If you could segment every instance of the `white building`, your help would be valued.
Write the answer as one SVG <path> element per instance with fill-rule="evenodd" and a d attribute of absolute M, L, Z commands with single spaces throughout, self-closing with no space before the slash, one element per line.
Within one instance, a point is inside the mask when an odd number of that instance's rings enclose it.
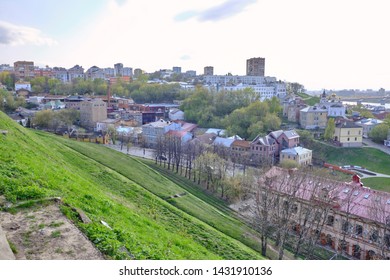
<path fill-rule="evenodd" d="M 175 108 L 169 110 L 169 118 L 171 121 L 180 120 L 184 120 L 184 112 L 179 109 Z"/>
<path fill-rule="evenodd" d="M 214 86 L 218 90 L 223 89 L 229 91 L 235 91 L 244 90 L 250 88 L 259 95 L 259 99 L 263 101 L 267 99 L 271 99 L 273 97 L 284 98 L 287 94 L 285 82 L 277 81 L 275 77 L 250 76 L 216 75 L 211 76 L 204 76 L 204 85 Z"/>
<path fill-rule="evenodd" d="M 67 83 L 68 81 L 68 73 L 67 69 L 66 69 L 62 67 L 55 67 L 52 69 L 53 75 L 53 76 L 59 80 L 63 83 Z"/>
<path fill-rule="evenodd" d="M 274 83 L 276 84 L 268 84 L 249 85 L 241 84 L 234 86 L 227 86 L 221 87 L 225 90 L 230 91 L 235 91 L 244 90 L 248 88 L 252 89 L 254 92 L 258 94 L 260 102 L 261 101 L 263 101 L 267 99 L 271 99 L 274 97 L 283 98 L 286 94 L 286 90 L 285 85 Z"/>
<path fill-rule="evenodd" d="M 221 86 L 234 85 L 242 84 L 251 85 L 264 84 L 277 82 L 276 78 L 274 77 L 253 76 L 249 76 L 227 75 L 205 75 L 204 78 L 204 83 L 207 84 L 217 84 Z"/>
<path fill-rule="evenodd" d="M 306 165 L 310 165 L 312 162 L 312 150 L 310 150 L 299 146 L 297 147 L 282 150 L 280 154 L 280 161 L 281 163 L 287 160 L 292 160 L 296 162 L 299 166 Z"/>
<path fill-rule="evenodd" d="M 102 69 L 96 66 L 93 66 L 87 70 L 85 74 L 86 79 L 92 79 L 90 80 L 99 79 L 104 79 L 105 77 L 104 69 Z"/>
<path fill-rule="evenodd" d="M 127 76 L 132 77 L 133 75 L 133 69 L 130 67 L 124 67 L 123 70 L 123 76 Z"/>
<path fill-rule="evenodd" d="M 355 122 L 355 124 L 362 127 L 363 129 L 363 136 L 364 138 L 368 138 L 372 129 L 376 126 L 382 123 L 383 123 L 383 121 L 378 119 L 366 118 L 368 119 L 363 119 L 359 121 Z"/>
<path fill-rule="evenodd" d="M 110 127 L 113 128 L 117 127 L 119 125 L 120 121 L 120 119 L 107 119 L 100 121 L 96 122 L 96 126 L 95 131 L 97 132 L 104 131 L 102 132 L 107 132 Z"/>
<path fill-rule="evenodd" d="M 169 131 L 173 130 L 180 131 L 182 126 L 178 123 L 167 121 L 161 119 L 161 120 L 143 125 L 142 128 L 142 133 L 144 138 L 147 145 L 151 147 L 155 147 L 159 138 Z"/>
<path fill-rule="evenodd" d="M 26 82 L 21 81 L 17 82 L 15 84 L 15 91 L 17 91 L 21 89 L 25 89 L 26 90 L 31 91 L 31 86 L 30 82 Z"/>
<path fill-rule="evenodd" d="M 345 117 L 346 107 L 342 104 L 341 100 L 337 99 L 337 97 L 335 93 L 328 97 L 325 92 L 324 90 L 322 96 L 321 94 L 320 102 L 319 106 L 324 106 L 327 108 L 328 112 L 328 117 Z"/>

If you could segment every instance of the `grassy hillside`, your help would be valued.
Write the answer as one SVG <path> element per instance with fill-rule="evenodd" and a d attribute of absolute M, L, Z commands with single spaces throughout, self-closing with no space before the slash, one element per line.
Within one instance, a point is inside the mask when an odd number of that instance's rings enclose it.
<path fill-rule="evenodd" d="M 307 104 L 311 106 L 315 105 L 315 104 L 319 103 L 320 99 L 318 96 L 312 96 L 305 93 L 297 93 L 298 96 L 302 98 L 305 102 Z"/>
<path fill-rule="evenodd" d="M 8 130 L 8 135 L 0 135 L 0 192 L 10 201 L 15 202 L 54 196 L 60 196 L 64 202 L 63 212 L 73 219 L 77 224 L 106 256 L 112 258 L 157 259 L 261 259 L 261 255 L 238 240 L 255 245 L 254 241 L 245 241 L 242 236 L 248 229 L 241 223 L 218 201 L 213 205 L 188 191 L 186 196 L 172 200 L 164 200 L 169 196 L 186 191 L 178 184 L 169 180 L 143 163 L 111 150 L 94 144 L 81 143 L 65 139 L 41 132 L 31 131 L 23 128 L 0 112 L 0 130 Z M 90 225 L 78 221 L 71 209 L 73 207 L 82 209 L 92 221 Z M 107 222 L 113 230 L 109 229 L 100 224 L 101 219 Z M 193 209 L 204 210 L 199 213 Z M 241 231 L 233 230 L 241 227 Z M 224 231 L 224 224 L 228 225 Z"/>

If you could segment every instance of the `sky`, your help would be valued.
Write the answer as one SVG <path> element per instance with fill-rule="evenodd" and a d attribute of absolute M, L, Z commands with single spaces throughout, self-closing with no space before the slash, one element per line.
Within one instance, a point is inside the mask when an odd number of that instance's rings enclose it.
<path fill-rule="evenodd" d="M 92 66 L 111 67 L 120 61 L 125 67 L 140 68 L 148 72 L 180 66 L 183 72 L 193 70 L 202 75 L 204 66 L 214 66 L 214 74 L 223 75 L 230 73 L 237 75 L 246 75 L 246 60 L 253 57 L 265 57 L 265 74 L 284 81 L 302 83 L 307 90 L 338 89 L 390 89 L 390 68 L 389 5 L 387 0 L 194 0 L 60 0 L 0 0 L 0 64 L 12 64 L 19 60 L 33 61 L 38 66 L 58 66 L 69 68 L 79 64 L 86 70 Z"/>

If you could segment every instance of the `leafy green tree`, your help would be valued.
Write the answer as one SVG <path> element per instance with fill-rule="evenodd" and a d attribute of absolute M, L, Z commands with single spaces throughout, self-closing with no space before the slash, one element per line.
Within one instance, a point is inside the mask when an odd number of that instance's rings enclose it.
<path fill-rule="evenodd" d="M 59 88 L 62 83 L 61 82 L 61 81 L 55 78 L 52 78 L 47 80 L 47 84 L 49 89 L 49 92 L 52 94 L 56 94 L 57 88 Z"/>
<path fill-rule="evenodd" d="M 77 119 L 79 119 L 79 115 L 80 115 L 79 111 L 78 111 L 74 109 L 65 109 L 56 112 L 55 117 L 58 118 L 61 123 L 62 124 L 66 126 L 68 131 L 68 134 L 70 134 L 71 129 L 72 125 L 76 122 Z"/>
<path fill-rule="evenodd" d="M 328 141 L 333 139 L 333 137 L 335 130 L 335 122 L 334 118 L 329 118 L 327 124 L 326 128 L 325 129 L 324 135 L 324 139 Z"/>
<path fill-rule="evenodd" d="M 197 88 L 193 94 L 183 102 L 181 108 L 185 113 L 185 119 L 191 122 L 196 122 L 200 126 L 207 127 L 212 122 L 214 114 L 215 107 L 213 105 L 213 96 L 211 92 L 206 89 L 202 88 Z"/>
<path fill-rule="evenodd" d="M 37 76 L 39 77 L 32 78 L 30 81 L 32 89 L 32 92 L 39 93 L 49 92 L 48 85 L 48 78 L 46 77 Z"/>
<path fill-rule="evenodd" d="M 0 110 L 4 111 L 5 112 L 9 112 L 13 111 L 19 107 L 24 107 L 25 105 L 25 99 L 21 97 L 15 97 L 12 93 L 12 92 L 2 89 L 0 89 Z"/>
<path fill-rule="evenodd" d="M 261 121 L 259 121 L 255 123 L 252 123 L 249 127 L 247 131 L 248 133 L 248 137 L 249 139 L 253 139 L 262 132 L 264 132 L 264 123 Z"/>
<path fill-rule="evenodd" d="M 9 72 L 5 71 L 6 72 L 0 72 L 0 83 L 4 85 L 5 85 L 8 90 L 12 90 L 14 87 L 15 82 L 16 80 L 15 75 Z"/>
<path fill-rule="evenodd" d="M 374 127 L 371 131 L 369 135 L 372 139 L 373 141 L 384 144 L 383 143 L 383 141 L 386 140 L 389 132 L 390 126 L 384 123 L 383 123 Z"/>
<path fill-rule="evenodd" d="M 54 117 L 54 112 L 51 110 L 43 110 L 36 113 L 32 121 L 33 126 L 36 127 L 48 129 L 51 127 L 51 123 Z"/>
<path fill-rule="evenodd" d="M 281 114 L 283 109 L 278 98 L 274 96 L 270 99 L 267 99 L 266 101 L 269 107 L 269 111 L 274 114 L 279 115 Z"/>
<path fill-rule="evenodd" d="M 281 124 L 281 120 L 277 115 L 270 113 L 269 115 L 268 113 L 264 119 L 264 128 L 268 131 L 272 131 L 280 129 Z"/>
<path fill-rule="evenodd" d="M 384 120 L 384 123 L 388 125 L 389 127 L 390 125 L 390 114 L 388 114 Z"/>

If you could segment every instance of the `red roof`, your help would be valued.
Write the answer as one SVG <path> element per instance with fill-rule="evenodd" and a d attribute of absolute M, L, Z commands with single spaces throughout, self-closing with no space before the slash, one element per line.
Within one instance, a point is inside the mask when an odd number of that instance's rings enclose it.
<path fill-rule="evenodd" d="M 179 137 L 181 138 L 185 136 L 188 132 L 189 131 L 182 131 L 184 130 L 179 131 L 173 130 L 171 130 L 166 133 L 169 135 Z"/>

